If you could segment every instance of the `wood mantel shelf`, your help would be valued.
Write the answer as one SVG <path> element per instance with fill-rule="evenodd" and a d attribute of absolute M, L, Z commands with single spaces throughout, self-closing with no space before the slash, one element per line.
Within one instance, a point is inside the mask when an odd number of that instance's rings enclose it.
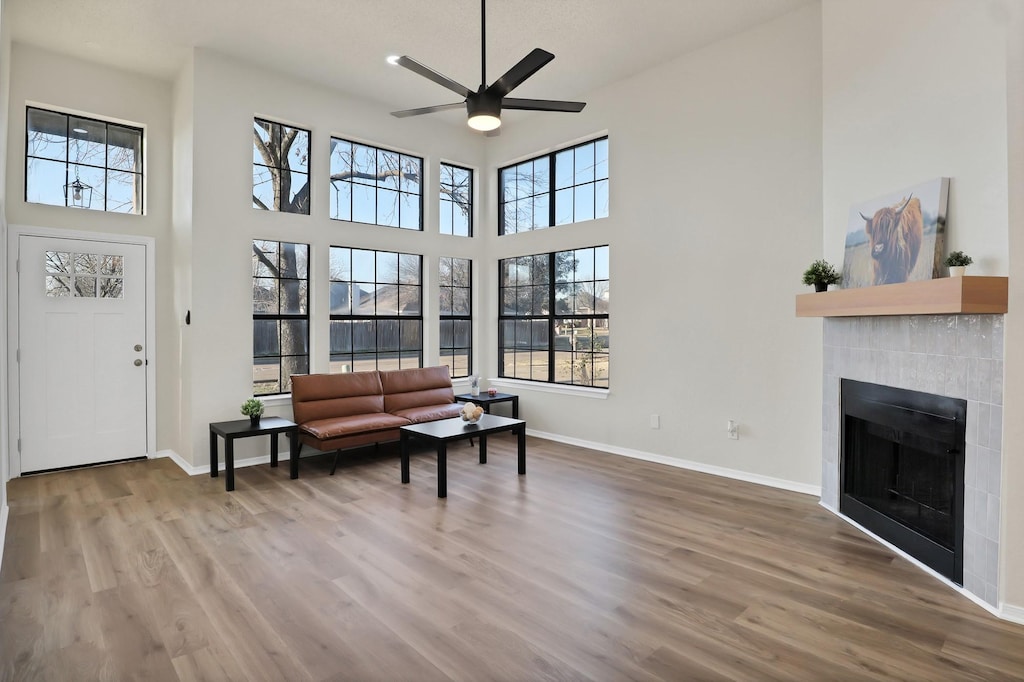
<path fill-rule="evenodd" d="M 963 276 L 965 277 L 950 277 L 888 285 L 802 294 L 796 296 L 796 316 L 801 317 L 830 317 L 940 314 L 1006 314 L 1008 305 L 1008 277 Z"/>

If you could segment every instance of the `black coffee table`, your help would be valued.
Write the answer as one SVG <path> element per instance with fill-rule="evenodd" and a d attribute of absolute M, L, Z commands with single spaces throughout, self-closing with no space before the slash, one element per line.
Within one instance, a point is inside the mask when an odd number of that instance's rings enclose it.
<path fill-rule="evenodd" d="M 409 438 L 419 438 L 436 443 L 438 476 L 438 498 L 447 497 L 447 475 L 446 466 L 447 446 L 449 442 L 476 437 L 479 438 L 479 463 L 484 464 L 487 458 L 487 435 L 507 431 L 518 434 L 518 473 L 524 476 L 526 457 L 526 421 L 487 414 L 483 414 L 476 424 L 469 424 L 460 417 L 400 427 L 401 463 L 401 478 L 403 485 L 410 482 Z"/>

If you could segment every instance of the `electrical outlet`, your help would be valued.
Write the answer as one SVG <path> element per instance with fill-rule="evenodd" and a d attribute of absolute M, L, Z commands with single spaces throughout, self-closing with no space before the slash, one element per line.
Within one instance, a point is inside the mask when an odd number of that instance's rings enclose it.
<path fill-rule="evenodd" d="M 660 416 L 657 414 L 652 414 L 649 418 L 649 425 L 651 429 L 660 429 Z"/>
<path fill-rule="evenodd" d="M 730 419 L 727 422 L 727 437 L 734 440 L 738 439 L 738 425 L 736 421 Z"/>

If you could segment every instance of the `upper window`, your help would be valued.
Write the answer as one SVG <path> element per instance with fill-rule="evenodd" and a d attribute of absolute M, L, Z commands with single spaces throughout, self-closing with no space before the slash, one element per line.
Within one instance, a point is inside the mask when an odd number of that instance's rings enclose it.
<path fill-rule="evenodd" d="M 418 255 L 332 246 L 330 252 L 330 372 L 401 369 L 422 367 L 422 257 Z"/>
<path fill-rule="evenodd" d="M 564 224 L 608 217 L 608 138 L 606 137 L 503 168 L 499 172 L 500 193 L 499 208 L 499 234 L 511 234 Z"/>
<path fill-rule="evenodd" d="M 331 193 L 330 206 L 330 218 L 414 230 L 423 230 L 421 184 L 423 159 L 413 156 L 331 137 L 330 170 Z"/>
<path fill-rule="evenodd" d="M 439 343 L 441 362 L 450 368 L 450 374 L 453 378 L 469 376 L 472 371 L 472 342 L 471 263 L 469 259 L 442 257 L 439 262 L 440 326 Z"/>
<path fill-rule="evenodd" d="M 473 174 L 472 170 L 449 164 L 440 163 L 440 234 L 472 237 Z"/>
<path fill-rule="evenodd" d="M 253 208 L 310 215 L 309 178 L 310 131 L 262 119 L 254 118 L 253 182 Z"/>
<path fill-rule="evenodd" d="M 255 239 L 252 245 L 253 301 L 253 395 L 290 393 L 291 389 L 291 375 L 308 373 L 309 318 L 308 291 L 308 245 Z"/>
<path fill-rule="evenodd" d="M 26 115 L 27 123 L 25 200 L 29 202 L 139 215 L 143 212 L 143 129 L 72 115 L 29 107 Z"/>
<path fill-rule="evenodd" d="M 500 304 L 499 327 L 500 377 L 607 388 L 609 384 L 609 250 L 607 246 L 580 249 L 500 260 Z"/>

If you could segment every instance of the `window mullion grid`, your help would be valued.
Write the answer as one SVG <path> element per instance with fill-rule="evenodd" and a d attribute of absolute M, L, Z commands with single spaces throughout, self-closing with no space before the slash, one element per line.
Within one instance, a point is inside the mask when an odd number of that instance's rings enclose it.
<path fill-rule="evenodd" d="M 555 266 L 556 252 L 551 252 L 548 256 L 548 382 L 554 383 L 555 379 L 555 360 L 554 349 L 556 309 L 555 304 Z"/>

